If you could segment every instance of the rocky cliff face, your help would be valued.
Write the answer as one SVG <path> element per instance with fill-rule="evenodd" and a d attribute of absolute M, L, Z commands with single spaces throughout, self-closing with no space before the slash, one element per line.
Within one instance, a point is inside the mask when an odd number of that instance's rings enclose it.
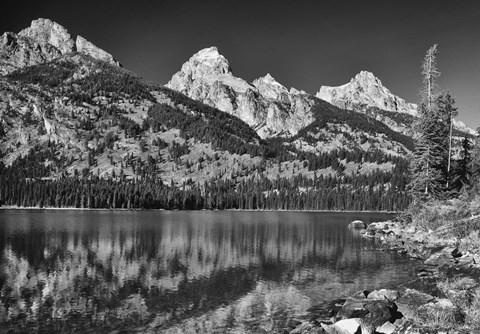
<path fill-rule="evenodd" d="M 376 107 L 383 110 L 400 112 L 415 115 L 417 114 L 417 105 L 412 103 L 408 103 L 404 100 L 392 94 L 387 88 L 383 86 L 381 81 L 368 71 L 362 71 L 349 81 L 349 83 L 336 87 L 322 86 L 316 96 L 341 108 L 359 111 L 364 111 L 370 107 Z"/>
<path fill-rule="evenodd" d="M 18 36 L 26 38 L 42 46 L 47 45 L 53 46 L 59 53 L 63 55 L 74 51 L 75 44 L 67 30 L 64 27 L 57 23 L 47 19 L 39 19 L 32 21 L 31 26 L 19 32 Z"/>
<path fill-rule="evenodd" d="M 115 65 L 120 66 L 120 63 L 114 59 L 112 55 L 102 49 L 99 48 L 81 36 L 77 36 L 75 44 L 76 48 L 78 52 L 86 54 L 95 58 L 109 63 Z"/>
<path fill-rule="evenodd" d="M 193 55 L 171 79 L 167 87 L 179 91 L 188 96 L 238 117 L 254 128 L 260 136 L 264 138 L 278 135 L 287 136 L 296 134 L 299 130 L 313 121 L 313 117 L 310 110 L 315 103 L 315 99 L 307 94 L 293 89 L 289 92 L 285 87 L 280 84 L 269 74 L 250 83 L 240 78 L 235 77 L 227 60 L 219 53 L 217 48 L 212 47 L 204 49 Z"/>
<path fill-rule="evenodd" d="M 75 41 L 64 27 L 59 24 L 48 19 L 38 19 L 31 22 L 31 26 L 21 31 L 17 34 L 10 32 L 4 33 L 0 38 L 0 74 L 4 75 L 20 68 L 50 61 L 61 56 L 76 52 L 80 52 L 110 63 L 119 66 L 120 64 L 114 60 L 113 56 L 89 42 L 79 35 Z"/>

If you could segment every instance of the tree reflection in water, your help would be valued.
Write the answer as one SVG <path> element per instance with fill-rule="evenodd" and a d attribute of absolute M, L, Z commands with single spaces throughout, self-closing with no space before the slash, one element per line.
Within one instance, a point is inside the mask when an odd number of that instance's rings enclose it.
<path fill-rule="evenodd" d="M 0 213 L 0 245 L 2 252 L 0 271 L 0 318 L 2 330 L 18 329 L 24 326 L 36 331 L 67 332 L 92 330 L 108 332 L 114 329 L 139 330 L 146 332 L 249 332 L 259 330 L 280 332 L 292 325 L 291 320 L 304 314 L 312 305 L 350 294 L 359 289 L 395 286 L 413 276 L 415 265 L 404 257 L 372 250 L 373 244 L 345 228 L 348 223 L 359 216 L 366 221 L 379 220 L 386 217 L 378 214 L 346 214 L 267 212 L 154 212 L 70 211 L 6 211 Z"/>

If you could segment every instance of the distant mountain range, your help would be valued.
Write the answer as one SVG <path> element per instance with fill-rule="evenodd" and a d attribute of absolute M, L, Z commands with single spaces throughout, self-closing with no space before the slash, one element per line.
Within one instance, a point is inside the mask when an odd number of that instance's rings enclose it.
<path fill-rule="evenodd" d="M 0 38 L 0 156 L 0 190 L 0 203 L 12 205 L 40 205 L 53 206 L 108 207 L 349 209 L 395 209 L 406 205 L 405 189 L 406 157 L 413 147 L 411 124 L 416 116 L 416 106 L 394 95 L 370 72 L 361 72 L 348 84 L 338 87 L 322 87 L 316 96 L 293 88 L 289 90 L 268 74 L 250 83 L 233 75 L 229 62 L 213 47 L 201 50 L 190 58 L 165 86 L 150 83 L 124 68 L 108 53 L 79 36 L 73 39 L 64 27 L 47 19 L 39 19 L 17 34 L 8 32 Z M 44 193 L 52 185 L 66 187 L 71 195 L 26 195 L 32 191 L 12 191 L 12 180 L 30 190 L 32 180 L 42 185 Z M 148 200 L 139 187 L 151 187 L 152 182 L 163 187 Z M 92 200 L 102 182 L 108 182 L 102 200 Z M 468 135 L 471 130 L 458 122 L 456 136 Z M 81 190 L 70 190 L 75 181 Z M 161 202 L 166 195 L 177 199 Z"/>

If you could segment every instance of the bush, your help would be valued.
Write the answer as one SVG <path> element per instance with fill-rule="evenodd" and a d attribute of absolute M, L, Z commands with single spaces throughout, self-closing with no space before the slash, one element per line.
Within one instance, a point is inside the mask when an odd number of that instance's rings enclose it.
<path fill-rule="evenodd" d="M 446 201 L 432 200 L 426 203 L 419 203 L 413 204 L 399 217 L 401 220 L 428 231 L 435 231 L 440 227 L 449 225 L 453 229 L 455 222 L 463 219 L 468 216 L 468 210 L 465 204 L 462 200 L 457 199 Z"/>

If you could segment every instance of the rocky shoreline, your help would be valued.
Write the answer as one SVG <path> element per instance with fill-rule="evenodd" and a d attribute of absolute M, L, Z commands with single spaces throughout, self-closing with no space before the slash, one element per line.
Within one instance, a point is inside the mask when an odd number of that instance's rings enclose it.
<path fill-rule="evenodd" d="M 480 254 L 467 245 L 465 237 L 457 236 L 452 232 L 453 226 L 444 226 L 433 231 L 424 229 L 393 221 L 365 224 L 360 221 L 353 221 L 349 227 L 359 229 L 363 237 L 373 239 L 378 242 L 378 246 L 386 251 L 394 251 L 422 261 L 424 265 L 418 272 L 418 288 L 411 283 L 394 290 L 360 291 L 346 299 L 339 299 L 316 309 L 310 310 L 310 319 L 301 322 L 290 333 L 364 334 L 383 333 L 387 334 L 400 333 L 480 333 Z"/>

